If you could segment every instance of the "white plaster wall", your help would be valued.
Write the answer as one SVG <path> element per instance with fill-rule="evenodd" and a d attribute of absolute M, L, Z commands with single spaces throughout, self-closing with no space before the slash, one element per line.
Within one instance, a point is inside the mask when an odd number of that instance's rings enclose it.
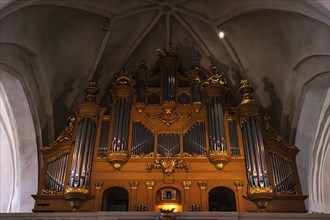
<path fill-rule="evenodd" d="M 319 122 L 321 118 L 320 117 L 326 98 L 330 83 L 330 73 L 325 73 L 309 81 L 304 92 L 300 115 L 298 122 L 295 143 L 295 145 L 299 147 L 300 151 L 297 157 L 297 163 L 300 180 L 302 188 L 304 194 L 309 195 L 312 193 L 311 188 L 311 183 L 310 179 L 312 178 L 311 167 L 318 166 L 318 164 L 313 164 L 313 160 L 312 157 L 314 148 L 323 147 L 321 146 L 314 146 L 315 144 L 316 132 L 318 129 Z M 314 208 L 313 202 L 310 196 L 306 201 L 306 206 L 309 211 L 320 212 Z M 326 176 L 329 172 L 329 167 L 324 167 L 324 173 Z M 322 187 L 328 187 L 323 185 L 322 185 Z"/>
<path fill-rule="evenodd" d="M 37 193 L 38 175 L 38 157 L 36 139 L 36 133 L 30 108 L 23 88 L 19 80 L 15 77 L 3 71 L 0 71 L 0 75 L 1 83 L 7 96 L 9 104 L 11 107 L 14 121 L 11 124 L 13 125 L 12 132 L 17 135 L 17 141 L 16 145 L 13 145 L 13 151 L 17 151 L 18 155 L 13 158 L 13 168 L 17 174 L 17 181 L 13 181 L 15 185 L 4 186 L 9 189 L 16 188 L 13 190 L 18 192 L 13 198 L 11 204 L 14 208 L 10 211 L 30 212 L 34 205 L 34 201 L 31 195 Z M 1 166 L 2 170 L 7 166 Z"/>

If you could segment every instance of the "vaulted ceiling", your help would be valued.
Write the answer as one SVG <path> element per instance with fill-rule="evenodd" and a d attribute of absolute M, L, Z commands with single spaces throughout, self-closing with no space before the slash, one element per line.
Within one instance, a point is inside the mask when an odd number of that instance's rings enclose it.
<path fill-rule="evenodd" d="M 240 79 L 249 79 L 254 87 L 257 99 L 270 113 L 275 127 L 287 140 L 293 141 L 301 106 L 301 100 L 304 95 L 304 86 L 317 75 L 330 71 L 329 56 L 329 10 L 325 7 L 326 1 L 268 0 L 172 0 L 69 0 L 26 0 L 22 1 L 2 1 L 0 16 L 0 69 L 15 75 L 21 80 L 29 99 L 37 128 L 45 144 L 52 140 L 65 127 L 67 116 L 71 115 L 71 110 L 82 101 L 84 89 L 90 79 L 98 82 L 100 91 L 98 102 L 108 106 L 111 100 L 108 91 L 115 73 L 125 69 L 132 72 L 138 67 L 140 60 L 144 59 L 150 69 L 155 70 L 156 53 L 154 49 L 175 46 L 179 49 L 184 69 L 189 69 L 193 61 L 197 60 L 206 72 L 214 65 L 225 73 L 231 89 L 229 99 L 230 103 L 239 103 L 240 97 L 237 91 Z M 220 30 L 225 31 L 225 38 L 221 39 L 217 36 Z"/>

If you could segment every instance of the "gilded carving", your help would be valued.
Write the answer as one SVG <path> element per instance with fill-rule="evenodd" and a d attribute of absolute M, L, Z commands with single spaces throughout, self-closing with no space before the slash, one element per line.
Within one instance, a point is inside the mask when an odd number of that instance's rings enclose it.
<path fill-rule="evenodd" d="M 147 172 L 151 172 L 151 170 L 156 169 L 161 169 L 164 174 L 169 175 L 175 172 L 176 169 L 182 169 L 188 172 L 190 171 L 190 167 L 188 163 L 184 162 L 183 160 L 179 160 L 175 158 L 171 158 L 170 156 L 166 156 L 165 158 L 159 160 L 155 160 L 155 162 L 148 162 L 147 165 Z"/>
<path fill-rule="evenodd" d="M 98 191 L 99 190 L 103 187 L 104 183 L 105 182 L 99 181 L 97 182 L 95 182 L 95 187 Z"/>
<path fill-rule="evenodd" d="M 116 172 L 118 172 L 122 167 L 128 161 L 129 157 L 127 153 L 125 152 L 111 152 L 108 156 L 108 160 L 113 166 Z"/>
<path fill-rule="evenodd" d="M 230 156 L 229 156 L 227 151 L 220 151 L 210 150 L 209 156 L 209 160 L 216 168 L 219 172 L 222 172 L 225 165 L 227 163 L 230 161 Z"/>
<path fill-rule="evenodd" d="M 244 183 L 239 181 L 234 181 L 234 185 L 235 185 L 237 190 L 242 189 L 243 189 Z"/>
<path fill-rule="evenodd" d="M 155 185 L 155 181 L 145 181 L 145 186 L 146 186 L 148 190 L 152 190 L 153 189 Z"/>
<path fill-rule="evenodd" d="M 273 190 L 271 186 L 261 187 L 252 186 L 248 186 L 248 194 L 252 194 L 265 193 L 273 193 Z"/>
<path fill-rule="evenodd" d="M 58 191 L 54 189 L 48 189 L 44 188 L 44 185 L 42 191 L 41 189 L 41 194 L 50 195 L 54 195 L 63 194 L 63 191 Z"/>
<path fill-rule="evenodd" d="M 205 181 L 198 181 L 197 183 L 200 188 L 200 189 L 205 190 L 207 186 L 207 182 Z"/>
<path fill-rule="evenodd" d="M 96 96 L 98 93 L 97 83 L 93 81 L 90 81 L 85 91 L 86 95 L 85 96 L 85 101 L 89 101 L 94 102 L 96 101 Z"/>
<path fill-rule="evenodd" d="M 65 190 L 65 193 L 76 193 L 87 194 L 89 193 L 89 189 L 86 187 L 73 187 L 67 186 Z"/>
<path fill-rule="evenodd" d="M 159 112 L 155 114 L 152 114 L 148 112 L 146 114 L 146 118 L 157 119 L 158 119 L 163 123 L 168 126 L 170 126 L 174 123 L 178 121 L 180 119 L 188 118 L 192 118 L 192 113 L 190 112 L 187 114 L 186 115 L 182 113 L 178 112 L 173 112 L 175 113 L 168 115 L 170 114 L 164 114 L 164 112 Z"/>
<path fill-rule="evenodd" d="M 139 184 L 139 182 L 137 181 L 131 181 L 130 184 L 131 185 L 131 189 L 137 189 Z"/>
<path fill-rule="evenodd" d="M 192 181 L 182 181 L 182 186 L 183 184 L 184 189 L 189 190 L 191 185 L 192 185 Z"/>

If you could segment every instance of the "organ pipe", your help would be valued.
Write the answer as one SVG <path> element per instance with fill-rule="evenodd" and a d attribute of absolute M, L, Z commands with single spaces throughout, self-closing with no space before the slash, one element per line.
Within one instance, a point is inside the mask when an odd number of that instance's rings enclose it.
<path fill-rule="evenodd" d="M 102 122 L 100 138 L 98 150 L 98 155 L 99 157 L 103 157 L 107 156 L 107 150 L 109 134 L 110 125 L 110 121 L 106 120 Z"/>
<path fill-rule="evenodd" d="M 229 120 L 227 121 L 228 125 L 229 135 L 230 139 L 230 143 L 231 155 L 235 156 L 239 156 L 240 154 L 240 150 L 238 140 L 237 128 L 237 124 L 235 120 Z"/>
<path fill-rule="evenodd" d="M 66 153 L 58 157 L 53 160 L 50 160 L 47 164 L 46 173 L 44 181 L 44 189 L 47 190 L 52 190 L 58 192 L 64 191 L 65 174 L 66 172 L 68 157 L 69 153 Z"/>

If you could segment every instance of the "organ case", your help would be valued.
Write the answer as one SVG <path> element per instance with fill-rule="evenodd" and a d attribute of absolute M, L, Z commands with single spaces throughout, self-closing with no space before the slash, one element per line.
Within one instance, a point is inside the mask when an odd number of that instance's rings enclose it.
<path fill-rule="evenodd" d="M 176 51 L 159 50 L 157 65 L 159 71 L 154 73 L 147 68 L 145 61 L 141 61 L 140 65 L 134 75 L 125 71 L 117 74 L 110 90 L 113 98 L 112 106 L 101 107 L 96 102 L 97 82 L 90 82 L 85 92 L 85 100 L 77 108 L 67 127 L 55 141 L 42 149 L 44 158 L 37 195 L 33 196 L 36 201 L 33 211 L 156 211 L 160 208 L 174 207 L 175 211 L 234 211 L 305 212 L 304 201 L 306 197 L 302 195 L 295 159 L 298 149 L 287 144 L 272 128 L 267 115 L 254 99 L 252 87 L 246 79 L 242 81 L 239 91 L 242 96 L 242 102 L 237 106 L 228 107 L 226 98 L 229 90 L 224 74 L 218 71 L 215 67 L 205 74 L 195 61 L 189 71 L 180 72 L 180 59 Z"/>

